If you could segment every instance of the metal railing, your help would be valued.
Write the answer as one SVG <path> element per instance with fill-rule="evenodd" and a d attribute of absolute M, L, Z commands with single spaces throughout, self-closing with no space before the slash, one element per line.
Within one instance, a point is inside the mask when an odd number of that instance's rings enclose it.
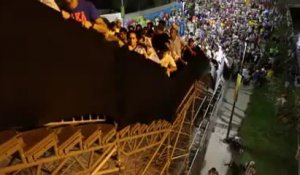
<path fill-rule="evenodd" d="M 199 131 L 200 132 L 196 134 L 191 145 L 190 149 L 191 151 L 192 146 L 193 146 L 197 136 L 201 136 L 202 133 L 202 136 L 200 140 L 199 145 L 194 156 L 192 160 L 187 174 L 190 175 L 193 168 L 199 153 L 205 148 L 205 142 L 209 133 L 209 129 L 212 123 L 210 120 L 211 117 L 217 108 L 218 103 L 223 93 L 224 88 L 223 90 L 222 84 L 221 86 L 220 84 L 221 88 L 219 93 L 215 93 L 211 98 L 203 116 L 203 120 L 197 129 L 197 131 Z M 204 132 L 203 130 L 201 134 L 201 132 L 200 128 L 204 128 Z M 212 104 L 212 101 L 213 103 L 215 96 L 216 98 L 214 104 Z M 210 105 L 213 105 L 213 108 L 211 109 L 212 106 Z M 208 117 L 206 116 L 209 114 L 210 114 Z M 204 122 L 204 119 L 205 120 L 207 121 Z"/>

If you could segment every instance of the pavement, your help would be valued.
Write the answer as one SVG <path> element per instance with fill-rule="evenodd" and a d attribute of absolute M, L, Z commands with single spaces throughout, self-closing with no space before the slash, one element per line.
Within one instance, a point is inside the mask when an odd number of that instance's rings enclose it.
<path fill-rule="evenodd" d="M 202 168 L 200 172 L 193 172 L 193 175 L 207 175 L 210 168 L 215 167 L 219 173 L 219 175 L 226 175 L 228 170 L 228 166 L 223 165 L 230 162 L 232 158 L 232 155 L 229 149 L 227 144 L 223 143 L 223 140 L 226 136 L 229 121 L 232 108 L 234 92 L 235 87 L 235 83 L 229 81 L 225 87 L 223 97 L 221 102 L 218 108 L 212 118 L 213 127 L 212 128 L 212 132 L 209 139 L 204 159 L 201 166 Z M 237 100 L 232 124 L 232 128 L 230 132 L 230 136 L 238 135 L 238 131 L 245 116 L 245 112 L 248 106 L 252 92 L 253 87 L 251 85 L 244 87 L 242 86 L 239 92 L 238 100 Z"/>

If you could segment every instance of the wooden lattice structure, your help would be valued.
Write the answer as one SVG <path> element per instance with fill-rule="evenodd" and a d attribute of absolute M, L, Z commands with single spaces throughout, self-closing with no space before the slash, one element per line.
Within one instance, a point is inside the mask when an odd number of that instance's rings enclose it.
<path fill-rule="evenodd" d="M 25 175 L 29 174 L 33 175 L 48 174 L 54 175 L 73 174 L 80 174 L 84 175 L 88 174 L 97 175 L 107 174 L 140 175 L 188 174 L 191 163 L 193 144 L 196 138 L 195 132 L 201 132 L 201 128 L 207 128 L 206 120 L 211 108 L 214 97 L 206 92 L 204 83 L 196 82 L 190 89 L 178 109 L 176 118 L 173 123 L 168 122 L 163 120 L 155 121 L 148 125 L 139 123 L 131 125 L 119 130 L 117 124 L 106 124 L 102 122 L 91 120 L 87 122 L 64 122 L 63 124 L 53 123 L 34 130 L 19 132 L 12 130 L 0 132 L 0 174 Z"/>

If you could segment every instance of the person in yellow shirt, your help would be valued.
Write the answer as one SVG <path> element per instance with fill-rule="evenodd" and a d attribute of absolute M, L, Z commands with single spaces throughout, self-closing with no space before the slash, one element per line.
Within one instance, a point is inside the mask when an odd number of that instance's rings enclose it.
<path fill-rule="evenodd" d="M 251 4 L 251 0 L 245 0 L 245 4 L 248 6 L 252 5 Z"/>
<path fill-rule="evenodd" d="M 274 74 L 274 71 L 271 69 L 267 71 L 266 79 L 267 78 L 269 80 L 271 80 Z"/>
<path fill-rule="evenodd" d="M 254 28 L 255 26 L 256 28 L 257 24 L 255 20 L 249 20 L 249 25 Z"/>

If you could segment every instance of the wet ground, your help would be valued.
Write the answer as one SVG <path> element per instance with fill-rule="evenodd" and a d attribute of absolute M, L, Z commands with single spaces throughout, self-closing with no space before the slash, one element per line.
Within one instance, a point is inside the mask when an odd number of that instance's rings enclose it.
<path fill-rule="evenodd" d="M 220 101 L 218 108 L 214 114 L 214 116 L 211 121 L 212 125 L 210 129 L 210 134 L 207 147 L 204 151 L 199 153 L 198 158 L 198 162 L 196 166 L 194 166 L 191 175 L 206 175 L 210 168 L 215 167 L 218 171 L 220 175 L 225 175 L 228 170 L 228 166 L 223 165 L 230 162 L 232 158 L 232 154 L 228 147 L 229 146 L 222 141 L 226 136 L 227 129 L 230 117 L 231 109 L 232 109 L 234 89 L 235 87 L 233 82 L 229 82 L 225 89 L 223 97 Z M 232 136 L 237 134 L 239 126 L 241 125 L 242 120 L 245 116 L 244 112 L 247 108 L 251 95 L 252 87 L 248 86 L 246 87 L 242 87 L 239 93 L 239 97 L 236 106 L 233 119 L 232 128 L 230 134 Z"/>

